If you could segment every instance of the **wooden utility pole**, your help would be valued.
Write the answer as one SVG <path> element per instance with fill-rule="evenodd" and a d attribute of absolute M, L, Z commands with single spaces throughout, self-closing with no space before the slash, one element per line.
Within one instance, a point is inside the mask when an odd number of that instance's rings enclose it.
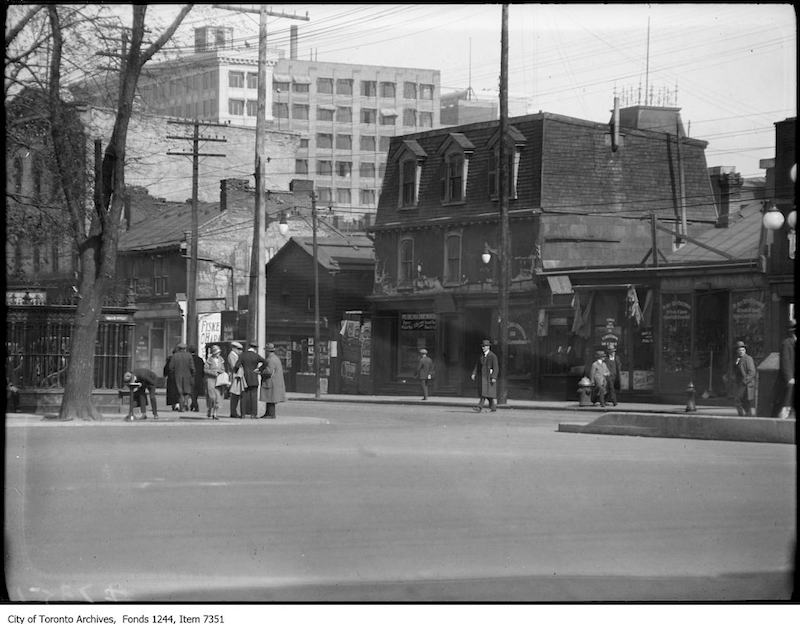
<path fill-rule="evenodd" d="M 271 11 L 263 4 L 250 6 L 240 5 L 214 4 L 213 8 L 259 14 L 258 85 L 255 154 L 255 178 L 256 186 L 254 220 L 253 243 L 251 255 L 250 282 L 250 291 L 248 307 L 248 330 L 249 340 L 257 343 L 260 349 L 264 347 L 266 342 L 266 232 L 268 224 L 267 220 L 265 196 L 265 177 L 264 164 L 266 157 L 266 101 L 267 89 L 271 87 L 267 79 L 267 17 L 270 16 L 309 21 L 310 17 Z"/>
<path fill-rule="evenodd" d="M 507 403 L 508 385 L 508 363 L 509 359 L 508 348 L 510 266 L 509 193 L 510 182 L 507 152 L 508 118 L 507 92 L 508 84 L 508 4 L 502 4 L 502 13 L 500 88 L 500 116 L 499 171 L 498 189 L 500 200 L 500 223 L 501 227 L 499 281 L 498 293 L 499 299 L 499 317 L 500 374 L 498 380 L 498 403 L 503 404 Z"/>
<path fill-rule="evenodd" d="M 197 279 L 199 223 L 198 204 L 199 157 L 225 157 L 225 154 L 209 153 L 199 153 L 199 146 L 200 140 L 212 142 L 227 142 L 226 138 L 200 137 L 200 121 L 169 121 L 170 124 L 187 125 L 193 126 L 193 132 L 192 136 L 167 135 L 167 139 L 192 140 L 192 152 L 167 152 L 168 155 L 192 156 L 192 191 L 191 220 L 191 242 L 187 288 L 187 344 L 197 346 L 198 335 L 197 314 Z M 216 124 L 205 123 L 202 125 L 228 127 L 222 124 Z"/>
<path fill-rule="evenodd" d="M 312 203 L 312 238 L 313 254 L 314 300 L 314 363 L 315 385 L 315 398 L 320 399 L 320 324 L 319 301 L 319 277 L 318 254 L 316 193 L 312 191 L 311 197 Z"/>

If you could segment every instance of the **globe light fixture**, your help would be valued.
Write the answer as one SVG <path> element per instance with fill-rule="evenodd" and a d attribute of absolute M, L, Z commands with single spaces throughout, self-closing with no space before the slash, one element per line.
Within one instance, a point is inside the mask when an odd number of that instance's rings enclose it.
<path fill-rule="evenodd" d="M 282 213 L 280 219 L 278 228 L 281 235 L 286 236 L 289 230 L 289 226 L 286 217 L 285 213 Z"/>
<path fill-rule="evenodd" d="M 492 255 L 492 251 L 489 247 L 487 242 L 484 245 L 484 250 L 481 255 L 481 259 L 484 264 L 488 265 L 491 260 Z"/>
<path fill-rule="evenodd" d="M 763 219 L 762 219 L 764 227 L 769 230 L 776 231 L 782 227 L 784 223 L 784 217 L 783 215 L 774 204 L 770 204 L 768 208 L 764 212 Z"/>

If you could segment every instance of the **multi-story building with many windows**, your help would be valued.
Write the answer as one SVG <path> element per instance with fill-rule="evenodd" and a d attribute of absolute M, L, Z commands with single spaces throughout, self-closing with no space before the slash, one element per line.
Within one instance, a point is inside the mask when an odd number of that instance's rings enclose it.
<path fill-rule="evenodd" d="M 346 219 L 358 219 L 375 212 L 384 174 L 390 137 L 439 127 L 440 109 L 440 74 L 437 70 L 326 62 L 296 59 L 296 32 L 293 28 L 290 58 L 281 50 L 269 50 L 268 73 L 270 84 L 266 94 L 266 115 L 271 129 L 301 134 L 300 148 L 293 163 L 285 163 L 289 173 L 315 181 L 319 204 Z M 251 127 L 256 127 L 258 91 L 257 48 L 234 49 L 232 28 L 205 27 L 196 30 L 194 54 L 150 66 L 140 80 L 142 101 L 148 112 Z"/>

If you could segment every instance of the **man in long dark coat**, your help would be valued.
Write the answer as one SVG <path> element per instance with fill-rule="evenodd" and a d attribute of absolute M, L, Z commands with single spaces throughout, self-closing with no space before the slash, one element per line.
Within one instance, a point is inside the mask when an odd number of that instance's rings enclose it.
<path fill-rule="evenodd" d="M 773 410 L 773 416 L 783 419 L 789 418 L 794 410 L 795 366 L 796 332 L 796 321 L 792 319 L 787 327 L 788 335 L 782 342 L 779 353 L 779 368 L 774 389 Z"/>
<path fill-rule="evenodd" d="M 472 372 L 471 377 L 472 381 L 478 380 L 477 388 L 479 397 L 479 404 L 472 409 L 480 413 L 487 399 L 492 412 L 496 411 L 497 387 L 497 381 L 500 371 L 497 357 L 490 349 L 491 345 L 490 341 L 485 339 L 481 346 L 482 352 Z"/>
<path fill-rule="evenodd" d="M 752 404 L 755 398 L 756 368 L 752 357 L 746 353 L 746 346 L 743 341 L 738 341 L 735 345 L 736 353 L 733 370 L 734 374 L 734 400 L 738 415 L 749 417 L 753 417 Z"/>
<path fill-rule="evenodd" d="M 194 363 L 195 373 L 194 384 L 191 399 L 190 410 L 199 412 L 199 407 L 198 396 L 205 396 L 205 381 L 204 372 L 205 361 L 198 355 L 196 346 L 188 346 L 188 351 L 192 356 Z"/>
<path fill-rule="evenodd" d="M 264 368 L 266 364 L 266 360 L 257 353 L 258 346 L 256 342 L 251 342 L 247 351 L 243 352 L 240 356 L 234 372 L 241 370 L 243 375 L 244 384 L 244 388 L 241 396 L 240 407 L 242 414 L 242 418 L 256 418 L 258 410 L 258 392 L 261 380 L 261 372 Z"/>
<path fill-rule="evenodd" d="M 621 387 L 621 382 L 622 364 L 616 352 L 616 346 L 613 342 L 607 345 L 606 355 L 604 361 L 609 372 L 609 377 L 607 391 L 608 400 L 615 406 L 617 405 L 617 392 Z"/>
<path fill-rule="evenodd" d="M 265 365 L 262 372 L 260 399 L 266 403 L 266 409 L 265 413 L 261 418 L 273 419 L 276 418 L 276 404 L 286 400 L 285 387 L 285 383 L 282 364 L 280 359 L 275 353 L 275 345 L 269 342 L 266 346 L 266 351 L 267 355 Z"/>
<path fill-rule="evenodd" d="M 168 366 L 169 372 L 174 378 L 179 397 L 180 412 L 189 411 L 190 399 L 194 388 L 195 378 L 195 368 L 194 359 L 188 351 L 186 343 L 181 343 L 177 346 L 177 350 L 171 357 Z"/>
<path fill-rule="evenodd" d="M 170 364 L 172 357 L 177 351 L 177 346 L 168 357 L 163 368 L 163 375 L 166 381 L 166 402 L 173 411 L 179 409 L 180 398 L 175 381 L 174 376 L 170 371 Z"/>

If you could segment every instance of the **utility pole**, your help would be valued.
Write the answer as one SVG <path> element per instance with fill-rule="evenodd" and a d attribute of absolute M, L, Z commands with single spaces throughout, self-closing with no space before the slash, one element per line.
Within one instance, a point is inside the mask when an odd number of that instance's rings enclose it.
<path fill-rule="evenodd" d="M 255 179 L 256 185 L 253 242 L 251 257 L 248 328 L 249 340 L 256 342 L 262 349 L 266 342 L 266 240 L 267 220 L 265 196 L 265 177 L 264 164 L 266 156 L 266 99 L 267 89 L 272 87 L 267 80 L 267 17 L 270 16 L 309 21 L 310 17 L 271 11 L 263 4 L 249 6 L 239 5 L 213 4 L 213 8 L 259 14 L 258 85 L 255 155 Z"/>
<path fill-rule="evenodd" d="M 509 202 L 509 172 L 507 150 L 508 103 L 507 98 L 508 76 L 508 4 L 502 4 L 500 91 L 500 116 L 499 173 L 498 188 L 500 200 L 500 222 L 501 227 L 499 281 L 498 293 L 499 297 L 499 320 L 500 374 L 498 380 L 498 403 L 503 404 L 507 403 L 508 383 L 508 363 L 509 359 L 508 348 L 510 259 Z"/>
<path fill-rule="evenodd" d="M 225 154 L 209 153 L 199 153 L 199 146 L 200 140 L 212 142 L 227 142 L 226 138 L 210 137 L 201 137 L 199 132 L 200 122 L 196 120 L 191 122 L 185 121 L 169 121 L 170 124 L 185 125 L 193 126 L 193 136 L 168 135 L 167 139 L 192 140 L 192 152 L 167 152 L 168 155 L 192 156 L 192 193 L 191 216 L 191 245 L 187 289 L 187 343 L 197 346 L 198 333 L 197 318 L 197 279 L 199 223 L 198 204 L 199 157 L 225 157 Z M 203 125 L 226 127 L 222 124 L 204 124 Z"/>
<path fill-rule="evenodd" d="M 318 257 L 317 224 L 316 194 L 313 190 L 311 195 L 312 205 L 312 232 L 314 291 L 314 362 L 315 384 L 315 398 L 320 399 L 320 325 L 319 302 L 319 274 Z"/>

